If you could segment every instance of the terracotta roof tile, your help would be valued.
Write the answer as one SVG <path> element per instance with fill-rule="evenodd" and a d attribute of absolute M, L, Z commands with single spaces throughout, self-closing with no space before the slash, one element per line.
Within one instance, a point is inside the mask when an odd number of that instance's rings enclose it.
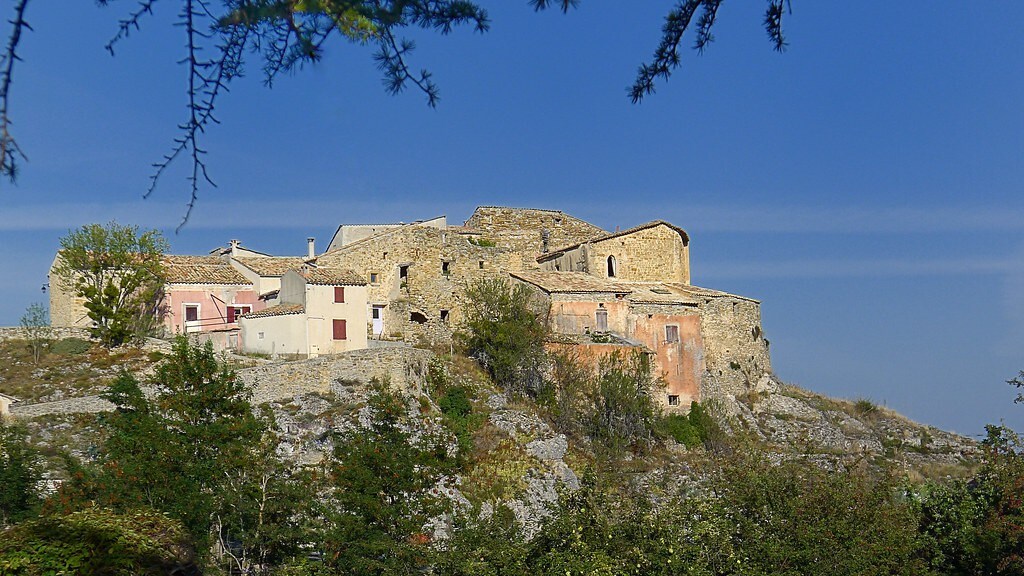
<path fill-rule="evenodd" d="M 696 297 L 707 298 L 735 298 L 752 302 L 759 303 L 759 301 L 755 299 L 743 296 L 716 290 L 689 285 L 674 283 L 665 285 L 677 290 L 690 294 Z"/>
<path fill-rule="evenodd" d="M 252 286 L 251 282 L 229 264 L 215 256 L 193 256 L 165 255 L 164 260 L 167 282 L 177 284 L 227 284 Z"/>
<path fill-rule="evenodd" d="M 523 271 L 510 273 L 511 276 L 534 285 L 549 293 L 629 293 L 632 289 L 626 285 L 613 282 L 581 272 L 567 272 L 535 271 Z"/>
<path fill-rule="evenodd" d="M 261 276 L 283 276 L 287 271 L 301 267 L 307 261 L 300 257 L 237 257 L 233 259 Z"/>
<path fill-rule="evenodd" d="M 241 317 L 249 319 L 286 315 L 301 314 L 305 312 L 303 304 L 281 304 L 253 312 L 250 312 L 243 315 Z"/>

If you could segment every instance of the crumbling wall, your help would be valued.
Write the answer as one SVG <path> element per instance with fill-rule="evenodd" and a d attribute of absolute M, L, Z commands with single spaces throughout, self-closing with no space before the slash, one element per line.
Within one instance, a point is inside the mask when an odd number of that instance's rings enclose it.
<path fill-rule="evenodd" d="M 741 396 L 752 391 L 762 376 L 772 372 L 768 342 L 761 327 L 760 306 L 758 302 L 732 296 L 704 298 L 700 310 L 706 369 L 705 380 L 702 384 L 702 395 L 713 395 L 724 393 Z"/>
<path fill-rule="evenodd" d="M 518 254 L 525 269 L 537 268 L 536 257 L 544 253 L 575 244 L 606 234 L 604 230 L 594 225 L 559 211 L 502 207 L 478 207 L 466 222 L 466 226 L 479 230 L 484 238 L 495 242 L 498 246 L 510 249 Z"/>

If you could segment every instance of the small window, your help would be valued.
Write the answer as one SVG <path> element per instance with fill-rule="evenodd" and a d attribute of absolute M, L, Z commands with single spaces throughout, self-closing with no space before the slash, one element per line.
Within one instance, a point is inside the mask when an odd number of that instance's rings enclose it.
<path fill-rule="evenodd" d="M 235 323 L 240 316 L 251 311 L 251 306 L 229 306 L 227 309 L 227 323 Z"/>
<path fill-rule="evenodd" d="M 346 320 L 338 319 L 333 319 L 333 340 L 347 340 L 347 331 Z"/>
<path fill-rule="evenodd" d="M 185 305 L 185 322 L 193 322 L 198 321 L 199 307 L 198 305 Z"/>
<path fill-rule="evenodd" d="M 679 342 L 679 327 L 676 325 L 665 325 L 666 341 L 668 343 L 672 343 Z"/>
<path fill-rule="evenodd" d="M 596 330 L 599 332 L 608 332 L 608 310 L 601 308 L 596 311 Z"/>
<path fill-rule="evenodd" d="M 344 287 L 334 287 L 334 303 L 345 303 L 345 291 Z"/>
<path fill-rule="evenodd" d="M 607 274 L 609 278 L 616 276 L 616 260 L 614 256 L 610 255 L 607 260 Z"/>
<path fill-rule="evenodd" d="M 439 313 L 440 321 L 443 323 L 447 323 L 449 319 L 449 310 L 440 310 L 440 315 Z"/>
<path fill-rule="evenodd" d="M 388 257 L 388 252 L 383 252 L 383 259 L 387 259 Z"/>
<path fill-rule="evenodd" d="M 369 276 L 369 280 L 370 284 L 375 285 L 379 283 L 379 274 L 376 272 L 370 272 Z"/>
<path fill-rule="evenodd" d="M 420 312 L 411 312 L 410 317 L 410 321 L 420 324 L 426 324 L 427 320 L 426 316 Z"/>
<path fill-rule="evenodd" d="M 484 269 L 484 264 L 485 264 L 483 260 L 478 261 L 479 269 Z"/>
<path fill-rule="evenodd" d="M 668 404 L 671 406 L 678 406 L 680 403 L 679 395 L 668 395 Z"/>
<path fill-rule="evenodd" d="M 450 275 L 450 273 L 451 263 L 447 261 L 442 261 L 441 266 L 441 271 L 444 276 L 446 276 Z"/>
<path fill-rule="evenodd" d="M 409 265 L 403 265 L 399 267 L 399 275 L 400 279 L 407 279 L 408 277 Z"/>

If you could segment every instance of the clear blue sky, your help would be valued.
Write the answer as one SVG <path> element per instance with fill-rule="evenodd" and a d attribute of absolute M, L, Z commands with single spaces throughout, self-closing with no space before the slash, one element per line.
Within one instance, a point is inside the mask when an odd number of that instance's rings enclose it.
<path fill-rule="evenodd" d="M 414 64 L 432 69 L 443 99 L 432 111 L 417 92 L 386 96 L 367 48 L 332 43 L 323 62 L 264 89 L 256 63 L 221 103 L 218 125 L 205 140 L 217 189 L 205 190 L 191 223 L 177 236 L 173 232 L 188 199 L 182 164 L 168 175 L 151 199 L 141 200 L 151 165 L 164 153 L 185 113 L 182 30 L 171 27 L 176 3 L 157 4 L 156 15 L 111 58 L 102 48 L 131 2 L 100 9 L 88 2 L 50 3 L 36 0 L 28 10 L 35 31 L 25 36 L 12 99 L 16 135 L 29 157 L 17 186 L 0 184 L 1 325 L 15 324 L 28 304 L 45 298 L 40 289 L 59 237 L 72 227 L 111 220 L 164 229 L 177 253 L 201 253 L 234 237 L 254 248 L 279 254 L 301 254 L 310 234 L 324 247 L 338 223 L 405 221 L 442 214 L 461 222 L 479 203 L 560 209 L 611 230 L 662 217 L 690 231 L 693 283 L 759 298 L 777 373 L 783 379 L 832 396 L 874 399 L 928 424 L 971 434 L 998 420 L 1024 430 L 1024 406 L 1012 404 L 1013 390 L 1004 383 L 1024 365 L 1024 3 L 932 1 L 795 2 L 786 26 L 791 47 L 782 55 L 773 52 L 760 25 L 764 3 L 726 2 L 720 12 L 715 42 L 702 57 L 688 52 L 677 75 L 641 106 L 630 105 L 624 90 L 656 45 L 662 17 L 673 3 L 585 0 L 576 12 L 533 14 L 525 0 L 486 3 L 494 22 L 490 33 L 418 34 Z"/>

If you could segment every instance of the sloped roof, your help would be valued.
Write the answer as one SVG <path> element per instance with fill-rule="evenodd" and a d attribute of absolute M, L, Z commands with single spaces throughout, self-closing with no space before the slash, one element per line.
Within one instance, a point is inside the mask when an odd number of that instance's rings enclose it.
<path fill-rule="evenodd" d="M 223 284 L 252 286 L 251 282 L 229 264 L 215 256 L 165 255 L 164 260 L 167 282 L 174 284 Z"/>
<path fill-rule="evenodd" d="M 303 304 L 281 304 L 253 312 L 250 312 L 240 316 L 247 319 L 251 319 L 284 315 L 301 314 L 305 312 Z"/>
<path fill-rule="evenodd" d="M 353 285 L 357 286 L 366 285 L 367 283 L 360 275 L 349 269 L 328 267 L 308 267 L 299 270 L 299 274 L 303 276 L 308 284 L 319 285 L 332 285 L 336 286 L 347 285 Z"/>
<path fill-rule="evenodd" d="M 654 220 L 628 229 L 603 235 L 578 243 L 543 254 L 537 258 L 537 262 L 544 262 L 556 258 L 569 251 L 574 250 L 585 244 L 591 244 L 605 241 L 622 236 L 632 234 L 647 229 L 662 225 L 666 226 L 677 232 L 683 240 L 684 244 L 689 244 L 689 239 L 688 234 L 681 228 L 665 221 L 661 220 Z"/>
<path fill-rule="evenodd" d="M 580 272 L 561 272 L 532 270 L 509 273 L 513 277 L 534 285 L 549 293 L 628 293 L 633 290 L 625 285 Z"/>
<path fill-rule="evenodd" d="M 665 284 L 675 290 L 677 290 L 692 295 L 699 298 L 734 298 L 751 302 L 760 303 L 760 301 L 753 298 L 716 290 L 690 285 L 675 283 Z"/>
<path fill-rule="evenodd" d="M 261 276 L 273 277 L 282 276 L 289 270 L 296 269 L 302 266 L 307 261 L 303 258 L 299 257 L 236 257 L 234 260 L 249 269 Z"/>
<path fill-rule="evenodd" d="M 641 304 L 670 304 L 696 306 L 701 302 L 689 292 L 679 289 L 675 284 L 657 283 L 631 283 L 630 286 L 634 291 L 628 295 L 629 302 Z"/>

